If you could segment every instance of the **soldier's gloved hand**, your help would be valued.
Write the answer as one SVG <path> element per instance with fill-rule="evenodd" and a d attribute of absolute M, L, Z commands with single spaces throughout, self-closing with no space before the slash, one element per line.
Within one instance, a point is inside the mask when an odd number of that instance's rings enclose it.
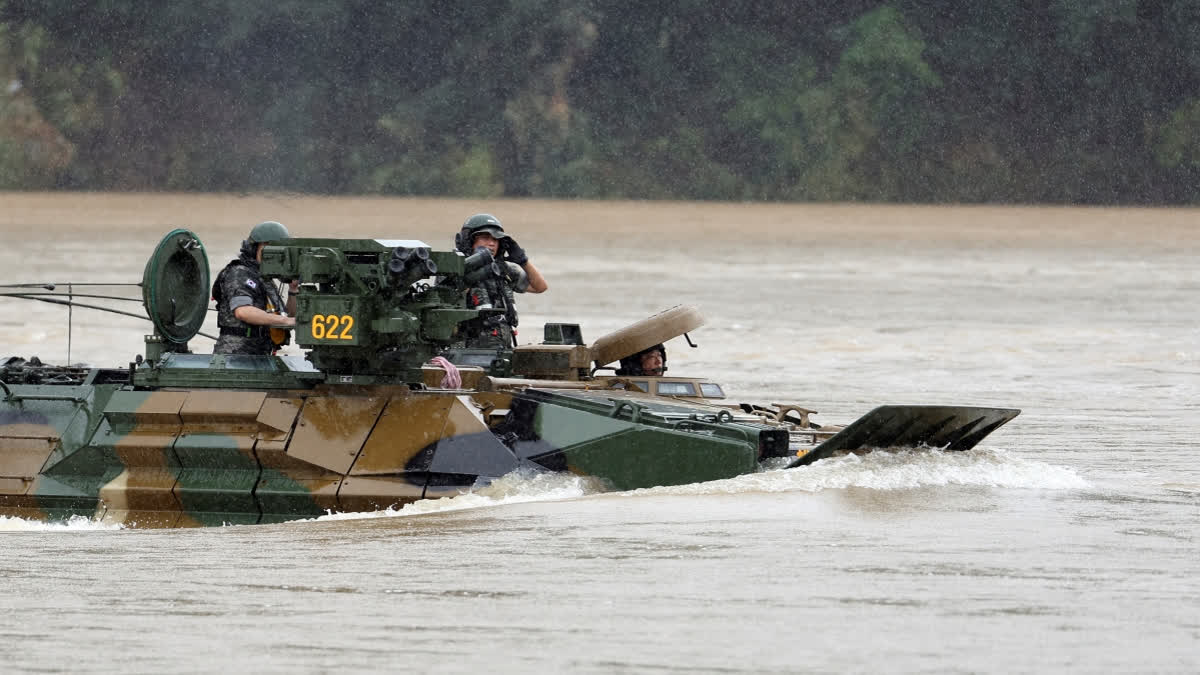
<path fill-rule="evenodd" d="M 525 293 L 528 289 L 530 285 L 527 273 L 522 267 L 511 261 L 504 262 L 503 270 L 505 279 L 514 291 L 520 293 Z"/>
<path fill-rule="evenodd" d="M 522 247 L 510 236 L 502 240 L 506 243 L 505 248 L 508 260 L 522 266 L 528 262 L 528 256 Z"/>

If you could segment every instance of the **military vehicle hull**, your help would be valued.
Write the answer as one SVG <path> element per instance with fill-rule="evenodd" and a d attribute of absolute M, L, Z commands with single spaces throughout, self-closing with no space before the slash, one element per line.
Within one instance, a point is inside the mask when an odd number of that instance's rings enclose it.
<path fill-rule="evenodd" d="M 0 514 L 35 519 L 62 519 L 79 516 L 131 526 L 162 527 L 271 522 L 319 515 L 332 511 L 375 511 L 422 499 L 459 494 L 484 480 L 521 469 L 568 471 L 602 478 L 621 489 L 727 478 L 756 469 L 760 434 L 770 443 L 770 429 L 705 428 L 705 434 L 632 421 L 636 410 L 628 406 L 614 415 L 601 415 L 557 402 L 554 391 L 504 392 L 415 391 L 394 386 L 324 387 L 308 391 L 257 391 L 214 389 L 135 391 L 111 383 L 73 386 L 12 386 L 0 412 Z"/>
<path fill-rule="evenodd" d="M 515 470 L 564 471 L 597 478 L 620 490 L 723 479 L 755 471 L 766 457 L 793 457 L 797 466 L 840 452 L 921 444 L 964 450 L 1013 417 L 1017 411 L 985 408 L 891 407 L 875 411 L 837 433 L 771 421 L 767 416 L 706 404 L 608 388 L 605 380 L 586 388 L 555 389 L 553 381 L 515 391 L 413 389 L 402 385 L 317 385 L 309 389 L 137 388 L 129 385 L 127 371 L 97 370 L 85 373 L 83 384 L 7 384 L 0 406 L 0 515 L 57 521 L 77 516 L 130 526 L 161 527 L 270 523 L 325 514 L 396 508 L 417 500 L 455 495 Z"/>

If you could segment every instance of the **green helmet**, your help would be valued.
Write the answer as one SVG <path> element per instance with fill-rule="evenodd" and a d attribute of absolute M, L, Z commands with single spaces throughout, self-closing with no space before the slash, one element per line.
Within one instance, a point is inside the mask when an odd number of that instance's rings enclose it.
<path fill-rule="evenodd" d="M 290 234 L 286 227 L 280 223 L 275 221 L 267 221 L 255 225 L 250 232 L 248 240 L 254 243 L 260 243 L 288 239 L 290 238 Z"/>
<path fill-rule="evenodd" d="M 465 221 L 460 231 L 456 236 L 456 248 L 468 256 L 472 253 L 474 236 L 481 232 L 487 232 L 497 239 L 503 239 L 507 237 L 499 220 L 491 214 L 481 213 L 472 216 Z"/>

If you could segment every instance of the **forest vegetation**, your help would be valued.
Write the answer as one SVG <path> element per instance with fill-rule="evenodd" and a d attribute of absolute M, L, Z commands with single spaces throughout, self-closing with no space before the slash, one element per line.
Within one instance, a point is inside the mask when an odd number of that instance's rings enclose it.
<path fill-rule="evenodd" d="M 498 2 L 338 0 L 0 0 L 0 189 L 225 191 L 545 198 L 1095 204 L 1200 204 L 1200 4 L 1192 0 L 895 0 L 887 2 L 860 0 L 506 0 Z"/>

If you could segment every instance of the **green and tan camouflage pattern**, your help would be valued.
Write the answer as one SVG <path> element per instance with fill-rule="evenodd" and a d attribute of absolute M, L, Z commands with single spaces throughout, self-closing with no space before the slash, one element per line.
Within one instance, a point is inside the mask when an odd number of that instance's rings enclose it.
<path fill-rule="evenodd" d="M 362 512 L 401 507 L 416 500 L 453 496 L 519 468 L 593 476 L 620 490 L 703 482 L 754 472 L 766 457 L 793 457 L 795 466 L 863 448 L 929 446 L 965 450 L 1017 415 L 1017 410 L 942 406 L 881 406 L 845 428 L 821 433 L 787 418 L 787 406 L 777 405 L 773 416 L 759 406 L 744 411 L 702 400 L 570 382 L 477 379 L 481 388 L 455 390 L 401 385 L 319 385 L 309 389 L 236 390 L 217 388 L 135 389 L 126 385 L 5 385 L 0 407 L 0 515 L 43 520 L 61 520 L 76 516 L 132 527 L 181 527 L 278 522 L 336 512 Z"/>
<path fill-rule="evenodd" d="M 411 389 L 405 385 L 319 386 L 310 390 L 241 391 L 224 389 L 136 390 L 120 385 L 12 385 L 0 406 L 0 515 L 49 520 L 81 516 L 112 524 L 141 527 L 179 527 L 276 522 L 325 514 L 397 508 L 420 499 L 452 496 L 521 466 L 601 477 L 620 489 L 722 478 L 754 470 L 761 451 L 755 432 L 714 435 L 711 428 L 674 428 L 629 405 L 609 405 L 600 413 L 563 394 L 468 390 Z"/>
<path fill-rule="evenodd" d="M 487 431 L 481 410 L 494 408 L 497 394 L 484 394 L 487 404 L 477 404 L 467 395 L 415 392 L 398 386 L 284 393 L 203 389 L 184 391 L 126 391 L 104 386 L 15 386 L 11 398 L 0 403 L 0 515 L 56 521 L 78 515 L 127 526 L 170 527 L 271 522 L 321 515 L 329 511 L 360 511 L 396 507 L 426 497 L 427 471 L 410 472 L 405 466 L 418 454 L 447 435 Z M 454 489 L 437 488 L 437 497 L 470 487 L 476 476 L 465 476 Z"/>

